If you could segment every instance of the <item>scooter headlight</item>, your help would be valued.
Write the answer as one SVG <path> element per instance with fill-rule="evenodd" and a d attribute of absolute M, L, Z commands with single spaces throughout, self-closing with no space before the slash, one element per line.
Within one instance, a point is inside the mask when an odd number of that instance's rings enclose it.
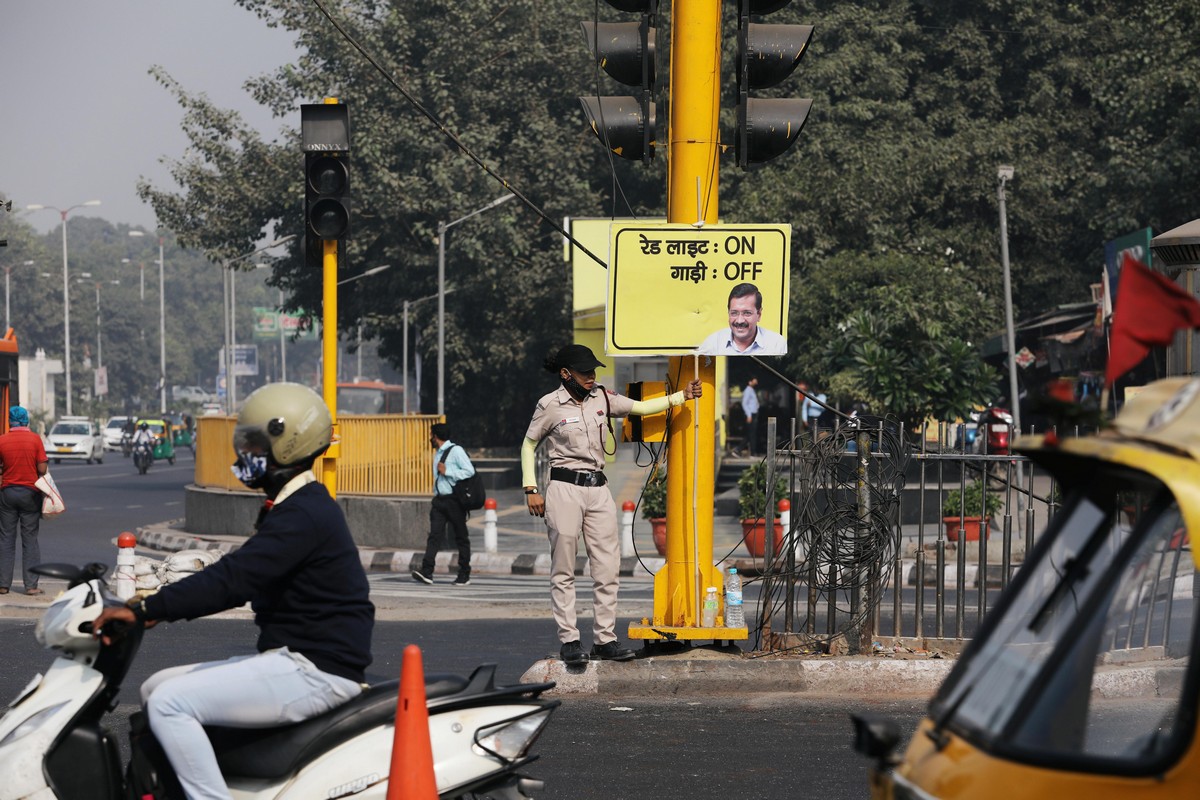
<path fill-rule="evenodd" d="M 483 753 L 499 757 L 511 761 L 522 758 L 537 739 L 543 729 L 548 722 L 553 709 L 546 708 L 534 711 L 519 718 L 508 720 L 500 724 L 479 729 L 475 736 L 475 748 Z"/>
<path fill-rule="evenodd" d="M 40 710 L 22 722 L 0 741 L 0 748 L 7 746 L 32 733 L 42 726 L 52 716 L 69 703 L 68 700 Z"/>

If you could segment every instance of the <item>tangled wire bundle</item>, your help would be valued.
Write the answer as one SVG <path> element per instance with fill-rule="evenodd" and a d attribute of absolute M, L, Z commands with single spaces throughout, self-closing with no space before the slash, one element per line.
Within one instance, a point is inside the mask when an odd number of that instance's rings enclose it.
<path fill-rule="evenodd" d="M 911 450 L 896 419 L 861 417 L 857 422 L 811 436 L 800 436 L 776 452 L 773 474 L 790 476 L 789 495 L 793 501 L 790 523 L 781 548 L 764 571 L 754 649 L 762 648 L 763 620 L 772 620 L 792 602 L 796 623 L 789 632 L 807 632 L 813 642 L 827 641 L 837 635 L 859 629 L 880 603 L 880 587 L 887 585 L 900 543 L 899 503 Z M 870 446 L 859 452 L 863 440 Z M 808 589 L 797 594 L 796 586 Z"/>

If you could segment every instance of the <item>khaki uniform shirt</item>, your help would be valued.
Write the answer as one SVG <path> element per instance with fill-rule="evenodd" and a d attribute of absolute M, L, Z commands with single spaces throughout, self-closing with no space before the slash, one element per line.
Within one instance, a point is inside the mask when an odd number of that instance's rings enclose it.
<path fill-rule="evenodd" d="M 612 417 L 624 417 L 628 415 L 635 401 L 616 392 L 598 387 L 585 397 L 582 405 L 574 401 L 565 388 L 561 387 L 539 400 L 525 437 L 537 442 L 547 437 L 547 453 L 551 466 L 581 471 L 603 471 L 605 455 L 604 449 L 607 436 L 607 423 L 610 413 Z"/>

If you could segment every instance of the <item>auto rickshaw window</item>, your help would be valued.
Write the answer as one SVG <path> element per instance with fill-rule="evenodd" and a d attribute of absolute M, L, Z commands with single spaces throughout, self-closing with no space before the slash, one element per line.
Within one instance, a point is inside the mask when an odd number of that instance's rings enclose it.
<path fill-rule="evenodd" d="M 1067 497 L 1063 510 L 1044 534 L 1048 542 L 1027 563 L 1016 595 L 934 703 L 933 716 L 939 727 L 949 724 L 972 740 L 1013 758 L 1039 763 L 1087 762 L 1090 770 L 1149 774 L 1162 766 L 1183 733 L 1175 731 L 1186 663 L 1193 645 L 1194 567 L 1188 535 L 1177 506 L 1162 484 L 1140 472 L 1115 469 L 1091 476 Z"/>
<path fill-rule="evenodd" d="M 1065 642 L 1060 664 L 1023 717 L 1011 741 L 1015 746 L 1063 756 L 1096 759 L 1131 770 L 1155 773 L 1168 765 L 1181 737 L 1190 738 L 1191 730 L 1177 730 L 1187 665 L 1193 651 L 1195 572 L 1188 534 L 1178 508 L 1174 503 L 1139 508 L 1143 524 L 1134 550 L 1117 563 L 1117 571 L 1088 613 L 1080 617 L 1078 634 Z"/>

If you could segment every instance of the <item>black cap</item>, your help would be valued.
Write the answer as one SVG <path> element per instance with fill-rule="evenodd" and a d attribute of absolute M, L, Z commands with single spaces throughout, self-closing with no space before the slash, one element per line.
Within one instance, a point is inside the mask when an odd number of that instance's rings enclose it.
<path fill-rule="evenodd" d="M 606 366 L 596 358 L 592 351 L 586 346 L 578 344 L 572 344 L 564 347 L 558 351 L 555 360 L 559 368 L 567 367 L 581 373 L 585 373 Z"/>

